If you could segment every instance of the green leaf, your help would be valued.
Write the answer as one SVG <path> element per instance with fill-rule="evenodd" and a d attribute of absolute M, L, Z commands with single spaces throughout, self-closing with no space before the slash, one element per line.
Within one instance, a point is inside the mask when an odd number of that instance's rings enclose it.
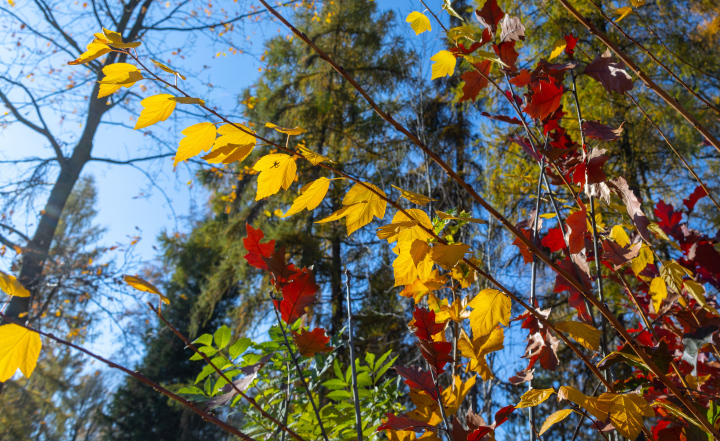
<path fill-rule="evenodd" d="M 252 344 L 252 340 L 248 338 L 241 338 L 234 343 L 229 349 L 230 358 L 234 359 L 243 353 Z"/>
<path fill-rule="evenodd" d="M 198 375 L 195 380 L 195 384 L 197 384 L 201 381 L 207 377 L 212 373 L 216 371 L 215 370 L 212 365 L 207 364 L 203 369 Z"/>
<path fill-rule="evenodd" d="M 344 379 L 341 368 L 337 359 L 335 359 L 333 363 L 333 369 L 336 376 L 339 380 L 344 381 Z"/>
<path fill-rule="evenodd" d="M 345 382 L 341 380 L 337 379 L 332 379 L 323 383 L 323 385 L 329 389 L 343 389 L 349 385 Z"/>
<path fill-rule="evenodd" d="M 204 354 L 208 357 L 211 357 L 215 355 L 215 354 L 219 351 L 211 346 L 203 346 L 198 348 L 198 353 L 193 354 L 193 356 L 189 359 L 192 361 L 198 360 L 202 360 L 203 358 L 200 354 L 200 353 Z"/>
<path fill-rule="evenodd" d="M 231 330 L 226 326 L 224 325 L 215 332 L 214 336 L 214 340 L 215 344 L 218 348 L 218 349 L 222 349 L 227 346 L 230 341 L 231 337 Z"/>
<path fill-rule="evenodd" d="M 201 345 L 210 346 L 212 345 L 213 337 L 209 334 L 203 334 L 194 341 L 191 343 Z"/>
<path fill-rule="evenodd" d="M 205 395 L 203 390 L 197 387 L 193 386 L 191 387 L 185 387 L 179 390 L 177 394 L 199 395 Z"/>
<path fill-rule="evenodd" d="M 348 399 L 352 399 L 352 395 L 350 392 L 343 390 L 337 390 L 331 392 L 327 394 L 327 397 L 332 399 L 339 400 Z"/>
<path fill-rule="evenodd" d="M 387 364 L 376 371 L 375 376 L 376 374 L 376 378 L 381 378 L 387 370 L 393 366 L 398 357 L 397 356 L 393 358 L 387 363 Z M 387 355 L 391 354 L 390 353 L 389 351 L 386 355 Z"/>
<path fill-rule="evenodd" d="M 370 386 L 372 385 L 372 381 L 369 374 L 370 373 L 364 372 L 357 374 L 357 381 L 358 387 L 365 387 Z"/>
<path fill-rule="evenodd" d="M 368 365 L 370 368 L 370 369 L 374 371 L 375 355 L 375 354 L 368 352 L 365 355 L 365 360 Z"/>

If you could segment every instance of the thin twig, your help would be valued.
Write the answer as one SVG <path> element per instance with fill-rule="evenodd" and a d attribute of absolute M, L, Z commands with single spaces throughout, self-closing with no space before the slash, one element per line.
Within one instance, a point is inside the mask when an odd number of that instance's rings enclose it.
<path fill-rule="evenodd" d="M 350 292 L 350 273 L 348 269 L 345 270 L 346 282 L 346 298 L 348 318 L 348 337 L 352 380 L 353 398 L 356 422 L 357 440 L 362 441 L 363 437 L 361 412 L 360 407 L 360 399 L 358 389 L 358 384 L 355 360 L 355 354 L 353 337 L 352 318 L 352 312 Z"/>

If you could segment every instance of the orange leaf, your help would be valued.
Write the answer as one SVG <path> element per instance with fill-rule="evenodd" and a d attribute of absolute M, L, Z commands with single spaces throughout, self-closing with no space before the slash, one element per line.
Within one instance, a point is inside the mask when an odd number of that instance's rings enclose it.
<path fill-rule="evenodd" d="M 320 352 L 328 352 L 335 348 L 328 346 L 330 339 L 325 333 L 324 328 L 317 328 L 312 331 L 309 331 L 302 329 L 300 334 L 292 332 L 294 340 L 300 354 L 307 357 L 311 357 Z"/>

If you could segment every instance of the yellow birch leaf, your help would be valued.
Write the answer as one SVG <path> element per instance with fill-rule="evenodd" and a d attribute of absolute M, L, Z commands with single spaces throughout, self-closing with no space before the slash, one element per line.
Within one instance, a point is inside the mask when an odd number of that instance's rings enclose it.
<path fill-rule="evenodd" d="M 383 240 L 397 236 L 402 231 L 406 229 L 411 228 L 419 224 L 418 220 L 409 220 L 407 221 L 395 222 L 378 228 L 376 234 L 379 239 Z"/>
<path fill-rule="evenodd" d="M 277 193 L 281 187 L 286 191 L 295 179 L 297 168 L 295 161 L 291 156 L 279 153 L 275 153 L 261 157 L 253 167 L 254 170 L 260 172 L 257 182 L 257 188 L 256 201 Z"/>
<path fill-rule="evenodd" d="M 318 207 L 325 197 L 330 185 L 330 178 L 322 177 L 313 182 L 303 190 L 301 196 L 297 197 L 290 208 L 282 217 L 286 217 L 299 212 L 305 209 L 311 211 Z"/>
<path fill-rule="evenodd" d="M 404 190 L 394 185 L 390 185 L 394 188 L 401 192 L 401 197 L 402 197 L 416 204 L 423 206 L 432 201 L 436 201 L 436 199 L 433 199 L 421 194 L 406 190 Z"/>
<path fill-rule="evenodd" d="M 542 435 L 548 430 L 555 424 L 563 420 L 574 411 L 571 409 L 564 409 L 555 412 L 548 417 L 543 424 L 539 433 L 539 435 Z"/>
<path fill-rule="evenodd" d="M 615 20 L 616 23 L 620 21 L 626 17 L 628 15 L 633 12 L 633 11 L 631 7 L 623 7 L 615 10 L 615 14 L 620 15 L 620 17 Z"/>
<path fill-rule="evenodd" d="M 662 277 L 655 277 L 652 281 L 649 288 L 649 294 L 651 295 L 654 308 L 656 315 L 660 310 L 663 300 L 667 298 L 667 287 Z"/>
<path fill-rule="evenodd" d="M 652 264 L 654 261 L 654 257 L 652 252 L 646 244 L 643 244 L 640 249 L 639 253 L 636 257 L 632 259 L 631 263 L 631 267 L 634 273 L 638 275 L 643 271 L 648 264 Z"/>
<path fill-rule="evenodd" d="M 158 122 L 167 120 L 172 113 L 176 105 L 176 102 L 172 100 L 173 96 L 169 94 L 159 94 L 144 99 L 141 102 L 143 109 L 134 128 L 136 130 L 148 127 Z"/>
<path fill-rule="evenodd" d="M 559 330 L 570 335 L 572 338 L 584 347 L 591 350 L 597 351 L 600 343 L 601 332 L 592 326 L 584 323 L 573 321 L 563 321 L 555 323 L 555 327 Z"/>
<path fill-rule="evenodd" d="M 173 97 L 170 99 L 178 103 L 185 104 L 195 104 L 204 106 L 206 102 L 202 99 L 194 97 L 187 97 L 183 96 L 181 97 Z"/>
<path fill-rule="evenodd" d="M 21 326 L 14 324 L 8 324 L 0 326 L 0 382 L 5 382 L 11 378 L 19 368 L 25 377 L 29 378 L 36 367 L 42 345 L 40 335 Z"/>
<path fill-rule="evenodd" d="M 212 164 L 215 163 L 231 164 L 230 163 L 243 160 L 251 153 L 254 148 L 254 144 L 242 145 L 228 144 L 218 148 L 213 146 L 213 150 L 208 154 L 201 158 Z"/>
<path fill-rule="evenodd" d="M 551 60 L 555 58 L 561 54 L 565 49 L 567 45 L 567 41 L 563 38 L 556 41 L 553 46 L 553 49 L 550 56 L 547 60 Z"/>
<path fill-rule="evenodd" d="M 229 124 L 225 124 L 219 127 L 217 131 L 218 135 L 221 135 L 216 139 L 213 150 L 229 145 L 240 146 L 255 145 L 256 141 L 254 134 L 255 132 L 241 124 L 235 123 L 235 125 Z"/>
<path fill-rule="evenodd" d="M 624 247 L 630 244 L 630 240 L 628 235 L 624 228 L 619 225 L 615 225 L 611 230 L 609 237 L 619 245 L 622 247 Z"/>
<path fill-rule="evenodd" d="M 123 280 L 129 285 L 137 290 L 154 294 L 158 295 L 165 304 L 170 304 L 170 300 L 164 295 L 152 284 L 138 277 L 128 275 L 124 275 Z"/>
<path fill-rule="evenodd" d="M 623 394 L 604 393 L 598 399 L 598 405 L 601 410 L 609 414 L 610 421 L 620 434 L 630 439 L 636 439 L 644 426 L 642 417 L 654 417 L 655 413 L 645 399 L 641 396 L 633 393 Z"/>
<path fill-rule="evenodd" d="M 15 276 L 0 271 L 0 289 L 10 296 L 21 297 L 29 297 L 30 295 L 29 291 L 20 284 L 17 280 Z"/>
<path fill-rule="evenodd" d="M 432 66 L 432 73 L 431 80 L 432 80 L 446 76 L 452 76 L 454 72 L 456 64 L 456 57 L 449 51 L 445 50 L 441 50 L 430 59 L 434 62 Z"/>
<path fill-rule="evenodd" d="M 203 122 L 191 126 L 185 129 L 181 133 L 186 136 L 180 141 L 174 162 L 174 166 L 183 161 L 198 155 L 205 150 L 210 150 L 215 140 L 216 132 L 215 125 L 209 122 Z"/>
<path fill-rule="evenodd" d="M 87 45 L 87 50 L 82 54 L 75 60 L 68 62 L 68 65 L 73 65 L 84 64 L 94 60 L 108 53 L 112 50 L 108 45 L 94 41 Z"/>
<path fill-rule="evenodd" d="M 292 128 L 289 128 L 281 127 L 269 122 L 265 123 L 265 127 L 271 128 L 277 131 L 278 132 L 283 133 L 289 135 L 299 135 L 308 132 L 304 129 L 299 127 Z"/>
<path fill-rule="evenodd" d="M 156 60 L 152 59 L 151 58 L 152 63 L 159 68 L 164 71 L 171 74 L 179 76 L 182 80 L 186 80 L 186 77 L 185 77 L 177 71 L 166 65 Z"/>
<path fill-rule="evenodd" d="M 125 43 L 122 41 L 122 37 L 120 33 L 103 28 L 103 34 L 107 40 L 107 44 L 111 46 L 119 49 L 134 48 L 138 47 L 142 44 L 139 42 L 135 42 Z"/>
<path fill-rule="evenodd" d="M 458 262 L 463 259 L 464 255 L 468 252 L 470 247 L 464 244 L 458 244 L 448 245 L 437 243 L 432 250 L 431 257 L 433 261 L 445 269 L 449 270 L 456 266 Z"/>
<path fill-rule="evenodd" d="M 418 277 L 422 280 L 428 279 L 432 273 L 433 262 L 430 258 L 429 253 L 425 253 L 424 257 L 420 256 L 422 250 L 416 248 L 414 256 L 412 250 L 413 243 L 406 242 L 397 246 L 392 250 L 398 255 L 393 264 L 393 268 L 395 280 L 395 286 L 407 285 L 413 283 Z M 416 242 L 422 244 L 421 240 Z"/>
<path fill-rule="evenodd" d="M 469 302 L 468 306 L 473 309 L 470 315 L 470 322 L 473 333 L 473 335 L 477 337 L 489 334 L 499 322 L 508 327 L 511 313 L 511 299 L 503 294 L 502 292 L 494 289 L 483 289 Z"/>
<path fill-rule="evenodd" d="M 521 398 L 520 402 L 514 407 L 519 408 L 523 408 L 534 407 L 540 404 L 546 400 L 554 393 L 555 393 L 554 389 L 531 389 L 524 393 Z"/>
<path fill-rule="evenodd" d="M 411 26 L 414 32 L 418 35 L 426 31 L 431 31 L 431 23 L 428 17 L 421 13 L 416 11 L 412 11 L 407 17 L 406 20 Z"/>
<path fill-rule="evenodd" d="M 322 162 L 326 161 L 332 163 L 336 163 L 336 162 L 327 157 L 308 149 L 302 145 L 297 147 L 298 149 L 305 159 L 314 165 L 317 165 Z"/>
<path fill-rule="evenodd" d="M 372 191 L 360 183 L 356 183 L 348 192 L 342 201 L 343 205 L 349 205 L 361 202 L 354 210 L 349 211 L 346 217 L 346 224 L 348 232 L 348 236 L 358 229 L 370 223 L 374 217 L 381 219 L 385 216 L 386 201 L 379 196 L 386 197 L 385 193 L 373 184 L 365 183 L 366 186 L 371 187 Z"/>

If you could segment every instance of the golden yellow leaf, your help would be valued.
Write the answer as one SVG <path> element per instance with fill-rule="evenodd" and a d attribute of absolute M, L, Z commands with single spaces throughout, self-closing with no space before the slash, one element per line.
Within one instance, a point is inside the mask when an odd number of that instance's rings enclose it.
<path fill-rule="evenodd" d="M 255 132 L 241 124 L 235 123 L 235 125 L 229 124 L 225 124 L 219 127 L 217 131 L 220 136 L 216 139 L 213 150 L 229 145 L 240 146 L 255 145 L 256 141 L 254 134 Z"/>
<path fill-rule="evenodd" d="M 123 280 L 129 285 L 137 290 L 154 294 L 159 295 L 163 303 L 170 304 L 170 300 L 163 294 L 152 284 L 136 276 L 124 275 Z"/>
<path fill-rule="evenodd" d="M 622 247 L 624 247 L 630 244 L 630 240 L 628 235 L 624 228 L 619 225 L 615 225 L 611 230 L 609 237 L 619 245 Z"/>
<path fill-rule="evenodd" d="M 265 127 L 271 128 L 281 133 L 283 133 L 289 135 L 299 135 L 308 132 L 304 129 L 299 127 L 291 128 L 289 128 L 281 127 L 269 122 L 265 123 Z"/>
<path fill-rule="evenodd" d="M 445 50 L 441 50 L 430 59 L 435 62 L 432 66 L 432 73 L 431 80 L 432 80 L 446 76 L 452 76 L 454 72 L 456 64 L 456 59 L 452 52 Z"/>
<path fill-rule="evenodd" d="M 37 362 L 42 345 L 40 335 L 21 326 L 14 324 L 8 324 L 0 326 L 0 382 L 5 382 L 11 378 L 19 368 L 24 376 L 29 378 L 36 367 Z"/>
<path fill-rule="evenodd" d="M 100 82 L 98 97 L 99 98 L 111 95 L 122 87 L 130 88 L 136 82 L 143 79 L 143 76 L 136 66 L 126 63 L 116 63 L 104 67 L 102 72 L 106 75 Z"/>
<path fill-rule="evenodd" d="M 406 190 L 404 190 L 394 185 L 390 185 L 394 188 L 401 192 L 401 197 L 402 197 L 416 204 L 423 206 L 432 201 L 436 201 L 437 200 L 428 197 L 421 194 Z"/>
<path fill-rule="evenodd" d="M 290 208 L 282 217 L 286 217 L 299 212 L 305 209 L 311 211 L 318 207 L 326 195 L 330 184 L 330 178 L 322 177 L 311 183 L 303 189 L 301 189 L 301 196 L 297 197 Z"/>
<path fill-rule="evenodd" d="M 409 284 L 408 283 L 400 294 L 400 295 L 406 297 L 412 297 L 415 301 L 415 303 L 419 303 L 426 294 L 441 288 L 445 285 L 447 279 L 443 276 L 441 277 L 437 274 L 437 270 L 433 270 L 428 279 L 420 280 L 422 279 L 416 279 Z"/>
<path fill-rule="evenodd" d="M 418 35 L 426 31 L 431 31 L 431 23 L 428 17 L 421 13 L 416 11 L 412 11 L 407 17 L 406 20 L 411 26 L 414 32 Z"/>
<path fill-rule="evenodd" d="M 458 244 L 448 245 L 437 243 L 432 250 L 431 257 L 433 261 L 445 269 L 448 270 L 452 269 L 464 256 L 469 250 L 470 246 L 463 244 Z"/>
<path fill-rule="evenodd" d="M 564 409 L 555 412 L 548 417 L 543 424 L 539 433 L 539 435 L 542 435 L 548 430 L 555 424 L 563 420 L 574 411 L 571 409 Z"/>
<path fill-rule="evenodd" d="M 416 220 L 409 220 L 407 221 L 401 221 L 396 223 L 392 223 L 378 228 L 376 234 L 378 238 L 382 240 L 398 236 L 400 232 L 408 228 L 412 228 L 420 223 Z"/>
<path fill-rule="evenodd" d="M 524 393 L 521 398 L 520 402 L 514 407 L 518 408 L 525 408 L 537 406 L 546 400 L 554 393 L 554 389 L 531 389 Z"/>
<path fill-rule="evenodd" d="M 508 327 L 511 313 L 511 299 L 498 290 L 492 289 L 485 289 L 479 292 L 467 305 L 474 310 L 470 313 L 470 322 L 473 333 L 473 335 L 477 337 L 489 334 L 499 322 Z"/>
<path fill-rule="evenodd" d="M 652 252 L 646 244 L 643 244 L 640 249 L 639 253 L 636 257 L 632 259 L 631 264 L 632 269 L 636 275 L 643 271 L 648 264 L 652 264 L 654 261 L 654 257 Z"/>
<path fill-rule="evenodd" d="M 556 41 L 553 45 L 553 49 L 550 56 L 547 60 L 551 60 L 555 58 L 561 54 L 565 49 L 567 45 L 567 41 L 563 38 Z"/>
<path fill-rule="evenodd" d="M 493 378 L 492 372 L 487 363 L 485 356 L 490 353 L 504 349 L 504 331 L 502 327 L 496 327 L 487 335 L 479 337 L 472 341 L 463 329 L 458 342 L 458 349 L 464 357 L 470 360 L 467 366 L 467 371 L 474 371 L 480 374 L 483 380 L 487 381 Z"/>
<path fill-rule="evenodd" d="M 426 252 L 424 256 L 420 256 L 421 250 L 417 250 L 417 245 L 413 256 L 413 243 L 405 242 L 396 246 L 393 250 L 398 256 L 393 262 L 393 266 L 395 281 L 395 286 L 407 285 L 413 283 L 418 277 L 422 280 L 431 277 L 433 263 L 430 258 L 430 254 Z M 423 241 L 416 241 L 421 244 Z"/>
<path fill-rule="evenodd" d="M 432 249 L 427 243 L 421 240 L 417 239 L 413 241 L 410 247 L 410 255 L 416 267 L 423 261 L 427 258 Z"/>
<path fill-rule="evenodd" d="M 716 316 L 720 316 L 720 313 L 707 303 L 705 296 L 705 290 L 702 285 L 698 283 L 691 280 L 686 280 L 682 282 L 686 291 L 705 309 L 716 315 Z"/>
<path fill-rule="evenodd" d="M 221 147 L 213 147 L 213 150 L 208 154 L 202 157 L 205 160 L 209 163 L 218 163 L 229 164 L 233 162 L 244 160 L 252 151 L 254 148 L 254 144 L 242 145 L 228 144 Z"/>
<path fill-rule="evenodd" d="M 216 137 L 216 130 L 215 125 L 209 122 L 203 122 L 191 126 L 185 129 L 181 133 L 186 136 L 180 141 L 174 162 L 175 167 L 179 163 L 185 160 L 193 157 L 199 155 L 202 151 L 211 149 Z"/>
<path fill-rule="evenodd" d="M 586 395 L 574 388 L 569 386 L 562 386 L 558 391 L 558 401 L 563 400 L 568 400 L 576 404 L 584 409 L 598 420 L 603 421 L 607 420 L 607 413 L 600 410 L 597 403 L 598 398 L 594 397 L 587 397 Z"/>
<path fill-rule="evenodd" d="M 103 33 L 107 41 L 107 44 L 115 48 L 120 49 L 135 48 L 140 46 L 142 44 L 139 42 L 123 43 L 121 34 L 120 33 L 103 28 Z"/>
<path fill-rule="evenodd" d="M 327 157 L 310 150 L 305 147 L 301 145 L 302 146 L 298 146 L 298 149 L 305 159 L 312 163 L 313 165 L 317 165 L 322 162 L 326 161 L 332 163 L 336 162 Z"/>
<path fill-rule="evenodd" d="M 206 102 L 202 99 L 194 97 L 188 97 L 182 96 L 180 97 L 173 97 L 170 99 L 178 103 L 185 104 L 195 104 L 204 106 Z"/>
<path fill-rule="evenodd" d="M 400 230 L 397 235 L 389 236 L 387 239 L 389 243 L 397 241 L 399 245 L 406 243 L 412 243 L 416 240 L 420 240 L 425 242 L 433 237 L 432 235 L 422 228 L 423 227 L 429 230 L 432 230 L 432 224 L 427 214 L 422 210 L 412 208 L 414 209 L 406 209 L 407 215 L 400 211 L 395 214 L 392 221 L 395 224 L 403 222 L 418 221 L 417 225 L 410 228 Z"/>
<path fill-rule="evenodd" d="M 631 4 L 636 8 L 646 4 L 646 0 L 630 0 Z"/>
<path fill-rule="evenodd" d="M 342 208 L 336 211 L 329 216 L 318 221 L 313 223 L 324 223 L 341 219 L 349 214 L 348 213 L 358 205 L 362 203 L 356 203 L 358 204 L 349 205 Z"/>
<path fill-rule="evenodd" d="M 101 43 L 96 41 L 93 41 L 87 45 L 87 50 L 82 54 L 75 60 L 68 62 L 68 65 L 84 64 L 94 60 L 105 54 L 109 53 L 112 49 L 106 44 Z"/>
<path fill-rule="evenodd" d="M 185 77 L 177 71 L 166 65 L 157 60 L 151 59 L 152 63 L 159 68 L 164 71 L 171 74 L 179 76 L 182 80 L 186 80 L 186 77 Z"/>
<path fill-rule="evenodd" d="M 349 211 L 346 217 L 346 224 L 348 232 L 348 236 L 358 229 L 366 225 L 372 221 L 373 217 L 380 219 L 384 217 L 386 206 L 386 201 L 379 196 L 385 197 L 385 193 L 373 184 L 364 183 L 375 191 L 372 191 L 360 183 L 356 183 L 348 192 L 342 201 L 343 205 L 350 205 L 362 202 L 356 206 L 354 210 Z"/>
<path fill-rule="evenodd" d="M 257 188 L 256 201 L 277 193 L 281 187 L 286 191 L 295 179 L 297 167 L 294 159 L 289 155 L 278 153 L 274 153 L 260 158 L 257 163 L 252 168 L 260 173 L 257 182 Z"/>
<path fill-rule="evenodd" d="M 628 15 L 633 12 L 633 11 L 631 7 L 623 7 L 615 10 L 615 14 L 620 15 L 620 17 L 615 20 L 616 23 L 620 21 L 626 17 Z"/>
<path fill-rule="evenodd" d="M 667 298 L 667 287 L 662 277 L 655 277 L 650 284 L 648 293 L 651 295 L 654 308 L 656 315 L 660 310 L 663 300 Z"/>
<path fill-rule="evenodd" d="M 432 293 L 428 293 L 428 306 L 435 312 L 436 322 L 443 322 L 448 320 L 452 320 L 459 323 L 466 319 L 468 319 L 470 315 L 470 311 L 467 310 L 468 299 L 465 297 L 456 299 L 452 304 L 448 305 L 448 300 L 444 298 L 442 302 L 438 301 L 436 296 Z"/>
<path fill-rule="evenodd" d="M 134 128 L 135 130 L 145 128 L 158 122 L 167 120 L 172 113 L 176 105 L 176 102 L 172 100 L 173 96 L 169 94 L 159 94 L 144 99 L 140 102 L 144 109 L 143 109 Z"/>
<path fill-rule="evenodd" d="M 445 220 L 454 220 L 463 221 L 481 224 L 487 224 L 487 222 L 481 219 L 469 217 L 457 216 L 453 216 L 447 213 L 437 210 L 436 209 L 436 214 L 440 219 Z"/>
<path fill-rule="evenodd" d="M 478 279 L 478 273 L 471 267 L 463 262 L 459 262 L 456 266 L 452 268 L 451 273 L 451 277 L 461 283 L 460 284 L 461 288 L 467 288 Z M 472 263 L 479 267 L 482 263 L 477 258 L 472 257 L 468 260 Z"/>
<path fill-rule="evenodd" d="M 623 394 L 605 393 L 598 398 L 598 407 L 604 412 L 608 414 L 611 422 L 618 432 L 627 438 L 632 439 L 636 439 L 644 426 L 642 417 L 655 417 L 654 411 L 642 396 L 632 393 Z"/>
<path fill-rule="evenodd" d="M 29 291 L 20 284 L 17 280 L 15 276 L 0 271 L 0 289 L 10 296 L 21 297 L 29 297 L 30 295 Z"/>
<path fill-rule="evenodd" d="M 591 350 L 597 351 L 599 348 L 601 332 L 592 326 L 584 323 L 573 321 L 562 321 L 554 324 L 557 329 L 568 334 L 576 341 L 584 347 Z"/>

